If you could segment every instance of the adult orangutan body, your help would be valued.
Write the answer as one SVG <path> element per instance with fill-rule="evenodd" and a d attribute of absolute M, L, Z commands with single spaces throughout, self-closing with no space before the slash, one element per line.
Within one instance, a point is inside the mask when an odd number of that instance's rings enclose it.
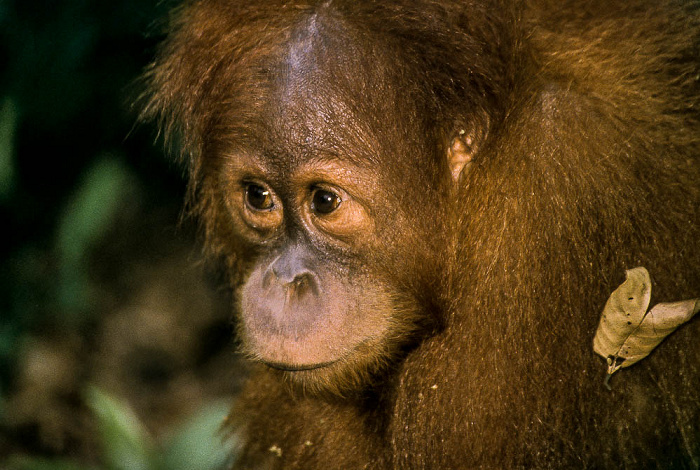
<path fill-rule="evenodd" d="M 653 277 L 655 303 L 700 297 L 700 24 L 697 3 L 655 1 L 597 2 L 417 1 L 199 0 L 177 11 L 170 35 L 148 75 L 151 90 L 144 114 L 158 118 L 167 135 L 181 143 L 190 169 L 192 207 L 202 222 L 208 248 L 225 263 L 236 291 L 239 333 L 245 352 L 259 365 L 233 412 L 234 430 L 244 442 L 238 462 L 241 468 L 647 468 L 697 468 L 700 463 L 700 326 L 695 320 L 665 341 L 650 357 L 612 378 L 612 392 L 603 387 L 606 365 L 592 350 L 592 340 L 604 302 L 631 267 L 645 266 Z"/>

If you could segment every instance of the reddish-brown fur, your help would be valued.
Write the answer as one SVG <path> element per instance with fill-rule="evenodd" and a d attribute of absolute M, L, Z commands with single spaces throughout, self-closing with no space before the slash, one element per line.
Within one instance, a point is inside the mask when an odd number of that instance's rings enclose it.
<path fill-rule="evenodd" d="M 416 216 L 391 230 L 409 233 L 418 241 L 360 257 L 386 270 L 387 279 L 400 280 L 422 309 L 408 308 L 407 326 L 393 339 L 398 349 L 379 357 L 382 367 L 326 379 L 331 395 L 287 386 L 279 372 L 260 366 L 231 414 L 241 441 L 240 468 L 438 468 L 696 468 L 700 467 L 700 325 L 696 320 L 680 329 L 644 361 L 613 376 L 611 392 L 602 387 L 606 365 L 592 350 L 592 340 L 606 297 L 623 281 L 625 269 L 644 265 L 653 277 L 652 303 L 700 297 L 700 19 L 697 3 L 666 1 L 377 1 L 202 0 L 190 3 L 175 14 L 170 37 L 148 75 L 151 90 L 144 115 L 158 118 L 165 133 L 181 143 L 190 169 L 191 207 L 202 221 L 209 249 L 227 264 L 234 287 L 244 281 L 252 260 L 226 213 L 220 179 L 233 145 L 269 130 L 256 105 L 281 87 L 273 74 L 252 73 L 259 58 L 278 57 L 298 26 L 315 14 L 351 39 L 358 77 L 337 76 L 361 118 L 347 122 L 360 133 L 431 157 L 416 162 L 401 154 L 380 157 L 386 190 L 400 193 L 404 212 Z M 476 136 L 473 160 L 456 185 L 450 184 L 445 155 L 461 128 Z M 376 70 L 378 87 L 365 104 L 364 70 Z M 435 195 L 412 193 L 431 184 Z M 411 188 L 401 175 L 415 175 Z M 269 122 L 287 126 L 270 115 Z M 342 34 L 333 45 L 342 48 Z"/>

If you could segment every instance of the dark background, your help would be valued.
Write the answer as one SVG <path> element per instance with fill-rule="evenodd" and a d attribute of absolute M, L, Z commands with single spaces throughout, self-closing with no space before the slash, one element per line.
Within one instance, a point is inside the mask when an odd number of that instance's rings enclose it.
<path fill-rule="evenodd" d="M 5 240 L 0 246 L 0 468 L 154 468 L 175 468 L 166 463 L 178 438 L 201 444 L 189 457 L 193 469 L 217 466 L 196 454 L 210 445 L 202 430 L 218 426 L 227 404 L 239 387 L 242 372 L 231 337 L 229 294 L 202 260 L 193 222 L 179 218 L 185 186 L 182 167 L 166 156 L 153 124 L 136 125 L 137 111 L 130 105 L 142 90 L 138 78 L 154 54 L 173 3 L 153 0 L 4 0 L 0 4 L 0 226 Z M 131 458 L 143 460 L 139 465 L 125 463 Z"/>

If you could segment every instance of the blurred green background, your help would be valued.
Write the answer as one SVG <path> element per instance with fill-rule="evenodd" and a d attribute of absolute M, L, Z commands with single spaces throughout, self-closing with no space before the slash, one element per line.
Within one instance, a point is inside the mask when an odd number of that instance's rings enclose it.
<path fill-rule="evenodd" d="M 172 2 L 151 0 L 0 0 L 0 224 L 5 240 L 0 247 L 0 468 L 186 468 L 195 469 L 220 468 L 231 442 L 222 443 L 217 431 L 231 397 L 235 396 L 245 372 L 234 352 L 229 315 L 229 294 L 203 266 L 192 221 L 179 219 L 185 184 L 180 167 L 165 156 L 152 125 L 135 126 L 137 112 L 130 104 L 139 93 L 138 76 L 153 56 Z"/>

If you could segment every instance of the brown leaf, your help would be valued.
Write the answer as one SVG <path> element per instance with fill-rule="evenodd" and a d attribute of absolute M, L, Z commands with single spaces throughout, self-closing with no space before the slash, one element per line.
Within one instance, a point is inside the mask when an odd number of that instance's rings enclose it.
<path fill-rule="evenodd" d="M 594 340 L 594 351 L 608 361 L 608 374 L 606 384 L 610 376 L 621 368 L 630 366 L 649 355 L 657 345 L 681 325 L 691 319 L 700 309 L 700 299 L 693 299 L 677 302 L 657 304 L 647 312 L 651 296 L 651 280 L 648 272 L 643 266 L 626 271 L 627 280 L 613 292 L 606 303 Z"/>

